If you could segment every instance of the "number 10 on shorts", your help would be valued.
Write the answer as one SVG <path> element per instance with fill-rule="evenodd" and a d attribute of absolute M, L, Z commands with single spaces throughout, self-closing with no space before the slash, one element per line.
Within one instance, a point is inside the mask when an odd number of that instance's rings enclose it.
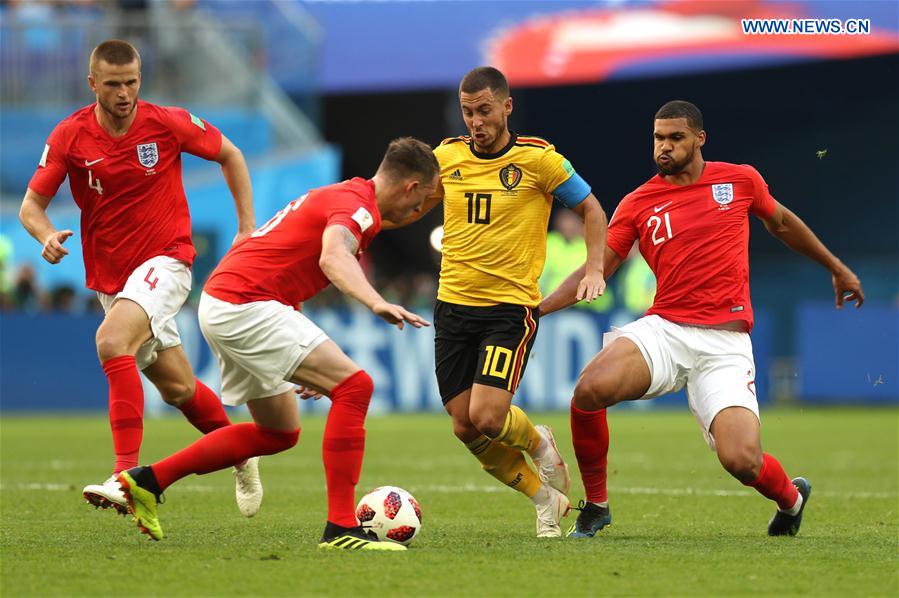
<path fill-rule="evenodd" d="M 505 379 L 508 373 L 512 360 L 512 351 L 506 348 L 492 345 L 485 346 L 486 355 L 482 375 L 488 375 L 500 378 Z"/>

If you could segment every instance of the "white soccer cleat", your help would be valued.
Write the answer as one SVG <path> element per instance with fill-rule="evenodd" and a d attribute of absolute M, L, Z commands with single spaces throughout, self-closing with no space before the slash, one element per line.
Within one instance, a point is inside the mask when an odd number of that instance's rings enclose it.
<path fill-rule="evenodd" d="M 128 511 L 127 501 L 115 474 L 101 484 L 93 484 L 85 486 L 83 490 L 83 496 L 87 502 L 98 508 L 106 509 L 110 508 L 114 508 L 119 514 L 126 515 Z"/>
<path fill-rule="evenodd" d="M 236 485 L 236 500 L 238 508 L 245 517 L 253 517 L 259 510 L 263 497 L 263 490 L 259 473 L 259 463 L 260 457 L 252 457 L 240 466 L 235 466 L 233 473 Z"/>
<path fill-rule="evenodd" d="M 539 458 L 532 458 L 537 468 L 537 472 L 541 482 L 550 486 L 567 496 L 570 489 L 570 478 L 568 469 L 556 445 L 551 429 L 545 425 L 536 426 L 542 440 L 540 451 L 543 455 Z"/>
<path fill-rule="evenodd" d="M 537 515 L 536 524 L 537 538 L 548 538 L 561 537 L 561 519 L 566 516 L 570 508 L 569 498 L 551 486 L 543 485 L 537 494 L 531 499 L 535 506 Z"/>

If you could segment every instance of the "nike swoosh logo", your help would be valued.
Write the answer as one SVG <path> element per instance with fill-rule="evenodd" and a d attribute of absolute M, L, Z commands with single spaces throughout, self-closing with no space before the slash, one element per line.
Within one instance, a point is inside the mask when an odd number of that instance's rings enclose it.
<path fill-rule="evenodd" d="M 658 213 L 662 210 L 674 202 L 669 201 L 669 202 L 661 206 L 654 207 L 654 213 Z"/>
<path fill-rule="evenodd" d="M 85 160 L 85 162 L 84 162 L 86 167 L 89 167 L 105 159 L 106 158 L 102 158 L 95 160 L 91 161 Z"/>

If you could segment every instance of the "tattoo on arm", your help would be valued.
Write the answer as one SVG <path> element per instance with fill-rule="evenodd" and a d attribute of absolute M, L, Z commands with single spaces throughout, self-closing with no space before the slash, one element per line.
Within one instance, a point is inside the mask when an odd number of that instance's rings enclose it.
<path fill-rule="evenodd" d="M 350 254 L 355 255 L 359 249 L 359 245 L 358 241 L 351 231 L 345 227 L 341 227 L 341 237 L 344 246 Z"/>

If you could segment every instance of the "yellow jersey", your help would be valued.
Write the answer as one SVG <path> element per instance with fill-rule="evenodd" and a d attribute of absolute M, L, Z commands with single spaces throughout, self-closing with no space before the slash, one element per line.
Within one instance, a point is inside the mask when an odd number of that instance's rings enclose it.
<path fill-rule="evenodd" d="M 545 262 L 547 229 L 554 192 L 573 176 L 578 180 L 576 204 L 587 196 L 590 190 L 565 158 L 547 141 L 540 138 L 513 134 L 508 145 L 494 155 L 476 152 L 469 136 L 445 139 L 434 151 L 440 166 L 440 176 L 444 194 L 444 230 L 438 299 L 451 303 L 472 306 L 488 306 L 503 303 L 535 307 L 541 299 L 538 281 Z"/>

